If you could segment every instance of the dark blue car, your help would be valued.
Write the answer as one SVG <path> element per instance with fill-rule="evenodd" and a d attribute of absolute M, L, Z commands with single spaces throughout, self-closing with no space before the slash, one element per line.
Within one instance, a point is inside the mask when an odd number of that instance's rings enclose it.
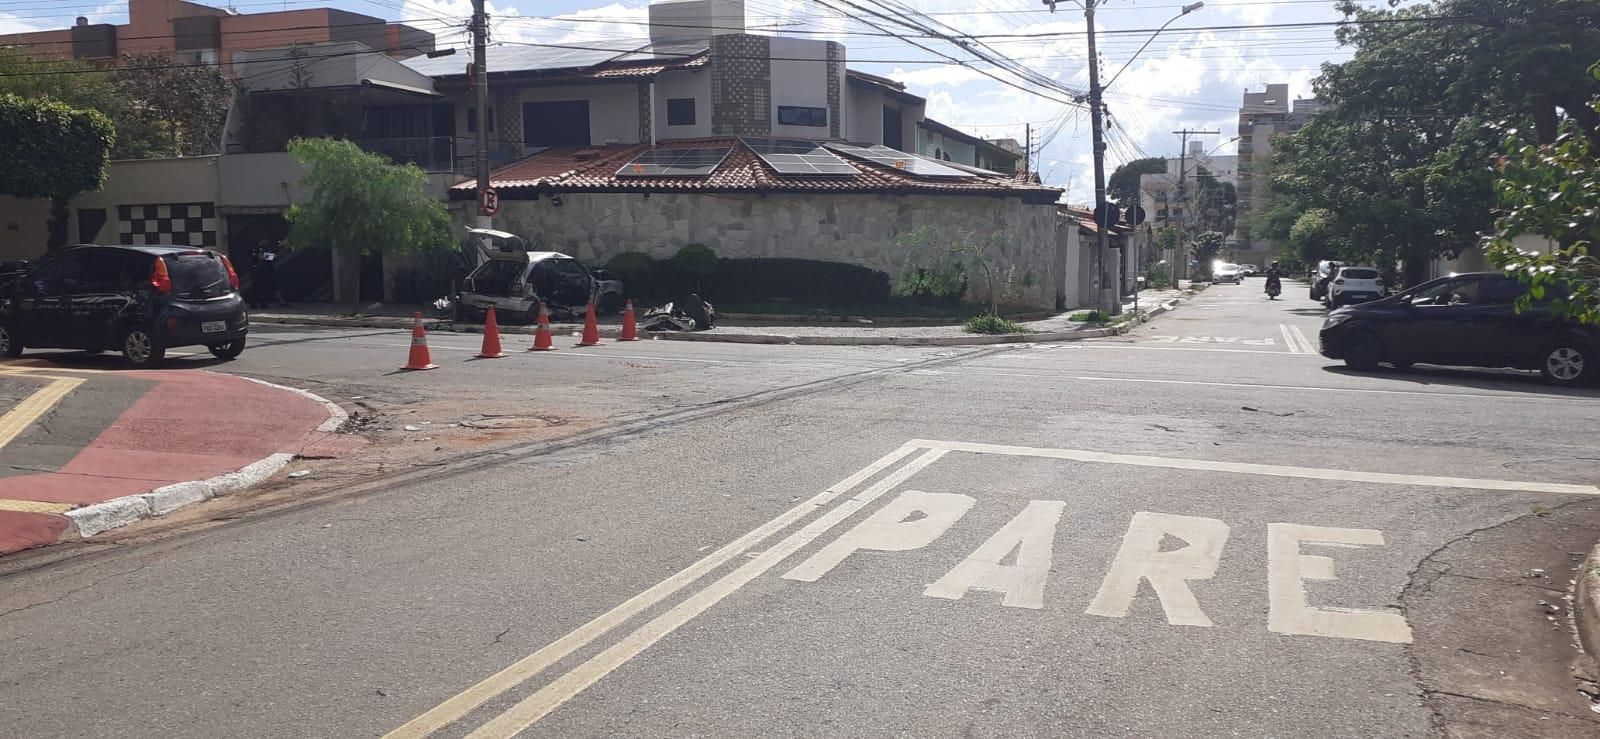
<path fill-rule="evenodd" d="M 1320 352 L 1326 357 L 1343 360 L 1350 369 L 1369 370 L 1384 362 L 1402 369 L 1416 363 L 1440 365 L 1537 369 L 1552 383 L 1569 386 L 1591 383 L 1600 375 L 1600 328 L 1558 318 L 1550 311 L 1548 302 L 1536 301 L 1525 311 L 1517 311 L 1516 302 L 1526 289 L 1519 281 L 1500 273 L 1466 273 L 1434 280 L 1390 297 L 1335 310 L 1327 317 L 1320 333 Z"/>
<path fill-rule="evenodd" d="M 51 254 L 37 264 L 0 278 L 0 355 L 16 357 L 26 348 L 56 348 L 121 352 L 130 364 L 143 368 L 161 363 L 168 348 L 203 345 L 218 359 L 235 359 L 245 348 L 248 321 L 236 271 L 226 257 L 212 250 L 180 246 L 114 246 L 82 245 Z"/>

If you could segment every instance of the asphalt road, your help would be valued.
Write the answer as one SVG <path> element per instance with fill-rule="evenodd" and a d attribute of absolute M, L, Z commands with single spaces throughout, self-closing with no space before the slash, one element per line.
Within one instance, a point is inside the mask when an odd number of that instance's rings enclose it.
<path fill-rule="evenodd" d="M 351 404 L 382 400 L 382 415 L 468 403 L 585 419 L 583 443 L 509 447 L 359 496 L 333 497 L 145 542 L 102 549 L 0 578 L 0 733 L 17 736 L 434 736 L 1071 735 L 1421 736 L 1438 726 L 1414 667 L 1415 625 L 1474 614 L 1408 613 L 1402 596 L 1423 561 L 1478 531 L 1594 497 L 1600 470 L 1590 435 L 1600 393 L 1553 390 L 1524 375 L 1425 369 L 1353 375 L 1314 354 L 1320 312 L 1291 286 L 1288 300 L 1266 302 L 1253 282 L 1218 288 L 1119 340 L 978 349 L 762 347 L 654 341 L 468 363 L 476 337 L 433 337 L 437 372 L 395 375 L 407 342 L 398 332 L 262 330 L 234 371 L 301 385 Z"/>

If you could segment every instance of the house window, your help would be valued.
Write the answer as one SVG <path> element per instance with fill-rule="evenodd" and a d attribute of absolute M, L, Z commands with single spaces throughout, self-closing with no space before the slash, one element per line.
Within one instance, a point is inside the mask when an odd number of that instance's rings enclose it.
<path fill-rule="evenodd" d="M 524 145 L 528 147 L 591 146 L 589 105 L 587 100 L 561 101 L 528 102 L 523 104 Z"/>
<path fill-rule="evenodd" d="M 696 125 L 696 112 L 695 99 L 691 98 L 667 99 L 667 125 L 672 126 L 683 126 Z"/>
<path fill-rule="evenodd" d="M 824 127 L 828 125 L 828 112 L 826 108 L 816 107 L 788 106 L 778 106 L 778 122 L 783 125 L 791 125 Z"/>
<path fill-rule="evenodd" d="M 477 133 L 477 108 L 470 105 L 467 109 L 466 122 L 466 131 L 469 133 Z M 487 131 L 492 133 L 496 131 L 495 114 L 495 110 L 492 106 L 487 109 Z"/>

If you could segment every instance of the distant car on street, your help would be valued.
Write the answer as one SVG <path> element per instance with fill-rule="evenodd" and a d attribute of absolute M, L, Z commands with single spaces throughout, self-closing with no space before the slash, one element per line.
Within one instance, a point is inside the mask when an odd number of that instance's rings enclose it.
<path fill-rule="evenodd" d="M 1435 280 L 1387 298 L 1335 310 L 1326 318 L 1320 333 L 1320 351 L 1326 358 L 1341 359 L 1353 370 L 1370 370 L 1385 362 L 1402 369 L 1415 363 L 1483 367 L 1504 367 L 1539 370 L 1549 382 L 1567 387 L 1594 382 L 1600 375 L 1600 328 L 1563 320 L 1550 313 L 1551 293 L 1519 314 L 1514 303 L 1526 288 L 1519 281 L 1500 273 L 1467 273 Z"/>
<path fill-rule="evenodd" d="M 1213 283 L 1224 283 L 1241 284 L 1244 274 L 1243 268 L 1239 264 L 1226 263 L 1216 267 L 1213 271 Z"/>
<path fill-rule="evenodd" d="M 0 355 L 18 357 L 26 347 L 120 351 L 130 364 L 141 368 L 160 364 L 169 348 L 202 344 L 218 359 L 230 360 L 240 355 L 246 344 L 248 321 L 237 274 L 227 257 L 213 250 L 184 246 L 118 246 L 80 245 L 48 256 L 39 263 L 0 279 Z"/>
<path fill-rule="evenodd" d="M 1383 297 L 1386 291 L 1384 282 L 1378 270 L 1368 267 L 1343 266 L 1339 268 L 1325 287 L 1327 303 L 1333 309 L 1342 305 L 1375 300 Z"/>
<path fill-rule="evenodd" d="M 1249 264 L 1241 264 L 1240 266 L 1243 271 L 1244 276 L 1248 277 L 1255 276 L 1259 276 L 1265 274 L 1259 265 Z"/>

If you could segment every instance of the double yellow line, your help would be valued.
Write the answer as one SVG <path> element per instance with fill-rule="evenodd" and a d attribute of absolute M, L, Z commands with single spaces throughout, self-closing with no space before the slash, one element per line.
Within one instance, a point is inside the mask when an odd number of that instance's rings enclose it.
<path fill-rule="evenodd" d="M 33 393 L 0 417 L 0 450 L 8 445 L 53 408 L 63 399 L 85 381 L 81 378 L 38 374 L 36 369 L 10 366 L 0 366 L 0 374 L 49 380 L 49 384 Z M 62 513 L 73 508 L 74 504 L 20 500 L 0 499 L 0 511 L 7 511 L 31 513 Z"/>

